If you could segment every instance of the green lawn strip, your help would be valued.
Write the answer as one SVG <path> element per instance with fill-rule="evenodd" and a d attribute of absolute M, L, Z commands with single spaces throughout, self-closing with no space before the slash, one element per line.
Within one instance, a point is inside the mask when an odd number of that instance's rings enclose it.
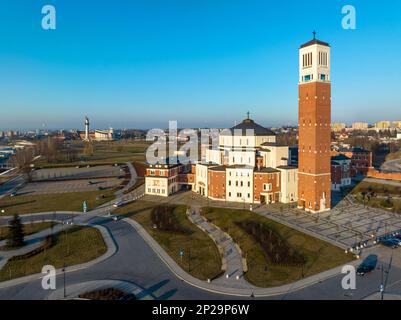
<path fill-rule="evenodd" d="M 42 212 L 57 211 L 83 211 L 83 201 L 87 201 L 89 210 L 91 210 L 105 203 L 114 199 L 114 190 L 107 190 L 105 191 L 92 191 L 82 192 L 60 193 L 40 195 L 21 195 L 14 197 L 5 197 L 0 200 L 0 210 L 5 210 L 4 215 L 8 215 L 17 214 L 21 215 L 25 214 Z M 104 195 L 104 198 L 97 199 L 100 195 Z"/>
<path fill-rule="evenodd" d="M 49 162 L 44 158 L 35 161 L 35 168 L 47 168 L 70 167 L 80 165 L 106 165 L 118 163 L 122 163 L 136 161 L 145 161 L 145 154 L 146 150 L 151 143 L 144 141 L 113 141 L 93 142 L 93 146 L 94 150 L 92 155 L 84 154 L 84 143 L 81 141 L 74 141 L 67 145 L 66 143 L 59 151 L 57 159 L 55 161 Z M 76 157 L 72 158 L 68 155 L 72 150 L 76 152 Z"/>
<path fill-rule="evenodd" d="M 27 236 L 41 231 L 51 227 L 52 223 L 53 222 L 37 222 L 33 223 L 27 223 L 23 225 L 24 227 L 24 235 Z M 6 226 L 2 226 L 4 227 L 0 227 L 0 241 L 5 239 L 8 231 L 8 227 Z M 55 223 L 52 224 L 55 225 Z"/>
<path fill-rule="evenodd" d="M 351 190 L 351 194 L 358 194 L 362 192 L 374 192 L 375 194 L 382 195 L 387 195 L 401 196 L 401 187 L 384 184 L 369 182 L 367 182 L 363 181 L 359 183 Z"/>
<path fill-rule="evenodd" d="M 51 265 L 57 268 L 63 267 L 64 263 L 68 266 L 72 266 L 90 261 L 102 255 L 107 251 L 107 247 L 99 230 L 89 227 L 73 226 L 55 235 L 55 243 L 48 249 L 30 257 L 19 260 L 15 258 L 8 261 L 4 267 L 0 271 L 0 281 L 5 281 L 31 274 L 40 273 L 44 265 Z"/>
<path fill-rule="evenodd" d="M 113 213 L 123 214 L 140 223 L 153 238 L 157 241 L 176 263 L 180 265 L 182 269 L 189 273 L 193 276 L 202 280 L 212 279 L 221 273 L 221 258 L 217 247 L 211 238 L 187 219 L 186 212 L 186 205 L 175 206 L 174 213 L 174 218 L 180 226 L 185 232 L 173 232 L 154 229 L 151 220 L 151 211 L 158 204 L 156 203 L 141 201 L 137 201 L 121 208 Z M 179 252 L 182 248 L 184 251 L 184 255 L 181 260 Z"/>
<path fill-rule="evenodd" d="M 393 196 L 397 197 L 401 197 L 401 187 L 394 186 L 385 184 L 375 183 L 362 181 L 353 188 L 349 193 L 353 194 L 358 202 L 365 205 L 376 208 L 379 208 L 394 212 L 401 213 L 401 199 L 397 198 L 393 198 Z M 365 198 L 363 197 L 363 193 L 365 194 Z"/>
<path fill-rule="evenodd" d="M 203 215 L 210 221 L 228 233 L 240 247 L 247 260 L 248 270 L 245 276 L 248 281 L 256 286 L 265 287 L 280 286 L 335 267 L 346 263 L 352 260 L 353 256 L 345 254 L 343 250 L 330 244 L 265 218 L 249 211 L 241 210 L 218 208 L 209 208 L 203 211 Z M 302 266 L 270 264 L 262 248 L 256 240 L 249 234 L 239 227 L 236 223 L 242 221 L 253 221 L 264 224 L 263 226 L 270 229 L 280 236 L 291 248 L 304 256 L 307 262 Z"/>
<path fill-rule="evenodd" d="M 45 161 L 35 163 L 35 168 L 43 169 L 48 168 L 53 168 L 72 167 L 86 165 L 94 166 L 99 165 L 112 165 L 116 163 L 122 164 L 127 162 L 138 161 L 145 161 L 145 155 L 138 155 L 132 154 L 134 155 L 127 155 L 123 156 L 119 155 L 109 156 L 104 155 L 103 157 L 87 157 L 82 161 L 66 162 L 68 161 L 57 162 L 53 163 L 53 162 L 48 163 Z"/>

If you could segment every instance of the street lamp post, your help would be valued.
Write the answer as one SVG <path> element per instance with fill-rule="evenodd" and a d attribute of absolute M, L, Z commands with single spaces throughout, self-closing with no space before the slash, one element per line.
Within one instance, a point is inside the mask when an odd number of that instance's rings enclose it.
<path fill-rule="evenodd" d="M 65 271 L 66 267 L 66 265 L 65 262 L 62 270 L 63 272 L 63 293 L 65 299 L 66 297 L 66 271 L 65 273 L 66 269 Z"/>
<path fill-rule="evenodd" d="M 381 296 L 381 300 L 384 300 L 384 268 L 382 263 L 381 270 L 381 283 L 380 288 Z"/>

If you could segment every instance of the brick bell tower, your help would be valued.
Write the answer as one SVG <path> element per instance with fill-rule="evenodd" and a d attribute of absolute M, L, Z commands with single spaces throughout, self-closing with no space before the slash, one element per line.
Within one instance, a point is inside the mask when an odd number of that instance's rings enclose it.
<path fill-rule="evenodd" d="M 331 206 L 331 167 L 330 163 L 331 159 L 330 153 L 331 135 L 331 105 L 330 60 L 330 45 L 315 38 L 317 33 L 313 32 L 314 35 L 312 40 L 302 45 L 299 50 L 299 146 L 298 177 L 298 208 L 314 213 L 330 210 Z"/>

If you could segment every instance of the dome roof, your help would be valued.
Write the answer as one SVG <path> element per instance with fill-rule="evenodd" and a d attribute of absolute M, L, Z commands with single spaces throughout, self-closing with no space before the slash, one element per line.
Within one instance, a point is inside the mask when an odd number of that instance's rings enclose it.
<path fill-rule="evenodd" d="M 234 135 L 235 130 L 241 130 L 241 135 L 246 136 L 247 132 L 247 130 L 253 130 L 253 135 L 256 136 L 275 136 L 274 132 L 258 124 L 253 120 L 249 118 L 246 118 L 239 124 L 231 128 L 230 129 L 232 135 Z M 224 132 L 221 134 L 224 135 Z"/>

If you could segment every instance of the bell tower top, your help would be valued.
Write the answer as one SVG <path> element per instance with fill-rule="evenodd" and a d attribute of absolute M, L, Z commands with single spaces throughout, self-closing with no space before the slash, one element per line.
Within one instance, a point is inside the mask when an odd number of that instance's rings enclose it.
<path fill-rule="evenodd" d="M 317 39 L 315 30 L 313 33 L 313 39 L 307 42 L 300 46 L 299 53 L 299 84 L 302 84 L 312 82 L 330 82 L 330 45 L 327 43 Z"/>

